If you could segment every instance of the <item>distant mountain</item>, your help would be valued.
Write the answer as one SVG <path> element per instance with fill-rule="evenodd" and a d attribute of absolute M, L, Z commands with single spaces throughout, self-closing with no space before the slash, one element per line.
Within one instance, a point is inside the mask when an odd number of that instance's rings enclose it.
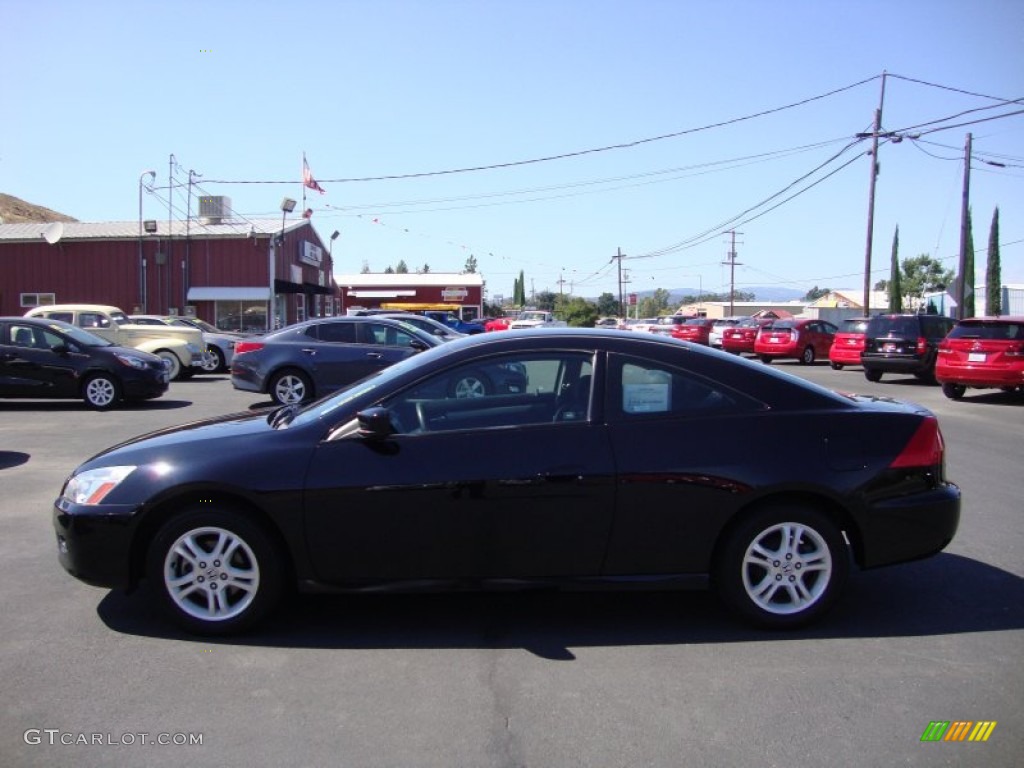
<path fill-rule="evenodd" d="M 0 223 L 10 224 L 17 223 L 52 222 L 73 222 L 78 220 L 71 217 L 41 206 L 35 205 L 10 195 L 0 193 Z"/>
<path fill-rule="evenodd" d="M 744 293 L 753 293 L 756 301 L 777 302 L 800 300 L 806 293 L 805 291 L 774 286 L 746 286 L 736 289 Z M 679 303 L 684 296 L 699 296 L 700 290 L 696 287 L 669 289 L 670 297 L 669 304 Z M 638 292 L 638 298 L 653 296 L 653 290 Z"/>

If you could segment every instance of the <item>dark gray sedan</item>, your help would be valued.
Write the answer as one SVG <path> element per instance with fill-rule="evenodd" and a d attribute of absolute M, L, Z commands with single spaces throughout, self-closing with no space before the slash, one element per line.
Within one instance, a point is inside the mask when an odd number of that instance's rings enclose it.
<path fill-rule="evenodd" d="M 237 342 L 231 367 L 232 384 L 236 389 L 268 394 L 277 404 L 291 404 L 314 400 L 421 351 L 442 344 L 439 339 L 412 326 L 395 320 L 372 317 L 338 317 L 318 319 L 292 325 L 259 337 Z"/>

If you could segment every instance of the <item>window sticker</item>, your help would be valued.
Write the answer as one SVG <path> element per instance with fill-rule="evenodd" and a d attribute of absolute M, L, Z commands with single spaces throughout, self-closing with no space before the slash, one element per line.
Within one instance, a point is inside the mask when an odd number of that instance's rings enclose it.
<path fill-rule="evenodd" d="M 670 409 L 670 388 L 668 384 L 623 384 L 623 409 L 626 414 L 666 412 Z"/>

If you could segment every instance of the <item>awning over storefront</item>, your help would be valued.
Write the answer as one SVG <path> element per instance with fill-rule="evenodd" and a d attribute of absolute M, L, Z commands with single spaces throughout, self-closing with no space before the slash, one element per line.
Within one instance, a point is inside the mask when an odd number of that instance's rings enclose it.
<path fill-rule="evenodd" d="M 280 279 L 275 279 L 275 292 L 278 294 L 330 294 L 331 290 L 329 288 L 308 282 L 299 283 Z"/>
<path fill-rule="evenodd" d="M 204 287 L 193 287 L 188 290 L 187 301 L 269 301 L 269 290 L 267 286 L 251 286 L 233 287 L 208 286 Z"/>

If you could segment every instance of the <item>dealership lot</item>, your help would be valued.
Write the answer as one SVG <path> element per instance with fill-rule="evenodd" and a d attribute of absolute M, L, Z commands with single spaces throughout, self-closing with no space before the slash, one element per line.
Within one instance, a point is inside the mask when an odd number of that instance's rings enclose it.
<path fill-rule="evenodd" d="M 853 575 L 837 608 L 810 630 L 778 634 L 748 630 L 705 593 L 423 595 L 302 597 L 256 634 L 217 642 L 183 636 L 150 607 L 143 592 L 128 596 L 84 586 L 58 567 L 49 510 L 65 476 L 91 454 L 136 434 L 208 416 L 271 405 L 265 396 L 235 391 L 225 375 L 174 383 L 160 400 L 111 412 L 95 413 L 78 402 L 0 402 L 0 601 L 5 615 L 0 672 L 5 691 L 0 763 L 7 765 L 355 765 L 364 766 L 665 765 L 958 765 L 1017 765 L 1024 750 L 1024 581 L 1020 462 L 1024 401 L 993 391 L 969 392 L 962 402 L 948 401 L 937 387 L 894 376 L 869 384 L 858 366 L 840 370 L 779 362 L 776 366 L 833 388 L 914 400 L 935 410 L 946 436 L 948 474 L 965 493 L 960 533 L 944 554 L 919 563 Z M 934 721 L 998 721 L 986 743 L 921 743 L 922 732 Z"/>

